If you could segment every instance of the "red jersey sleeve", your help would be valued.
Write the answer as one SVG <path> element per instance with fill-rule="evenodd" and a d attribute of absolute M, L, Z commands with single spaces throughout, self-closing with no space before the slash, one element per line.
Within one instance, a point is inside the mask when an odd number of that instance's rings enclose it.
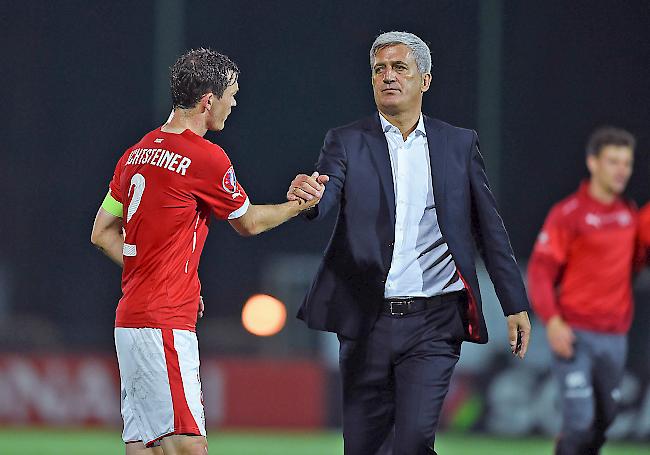
<path fill-rule="evenodd" d="M 528 292 L 534 310 L 538 317 L 545 323 L 552 317 L 559 314 L 556 291 L 555 289 L 562 269 L 566 262 L 569 248 L 574 234 L 568 217 L 563 211 L 563 206 L 555 206 L 548 215 L 543 227 L 536 240 L 528 265 Z"/>
<path fill-rule="evenodd" d="M 122 194 L 121 195 L 120 182 L 121 177 L 124 167 L 124 163 L 128 154 L 128 150 L 120 159 L 117 164 L 112 178 L 109 184 L 109 190 L 112 197 L 117 201 L 123 204 L 124 200 Z"/>
<path fill-rule="evenodd" d="M 249 205 L 248 196 L 236 177 L 234 169 L 226 153 L 219 147 L 215 145 L 208 157 L 202 165 L 197 177 L 199 181 L 195 190 L 196 196 L 208 206 L 218 219 L 232 219 L 237 218 L 245 214 Z"/>
<path fill-rule="evenodd" d="M 650 201 L 643 206 L 639 212 L 638 222 L 639 230 L 638 228 L 639 235 L 638 235 L 641 253 L 642 262 L 646 264 L 650 265 Z"/>

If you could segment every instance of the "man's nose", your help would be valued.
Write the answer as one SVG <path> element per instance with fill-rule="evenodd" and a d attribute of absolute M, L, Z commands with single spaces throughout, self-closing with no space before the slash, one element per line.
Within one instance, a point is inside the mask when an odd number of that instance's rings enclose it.
<path fill-rule="evenodd" d="M 391 70 L 393 69 L 387 69 L 384 73 L 384 75 L 383 82 L 387 84 L 391 84 L 390 83 L 395 81 L 395 76 L 393 71 Z"/>

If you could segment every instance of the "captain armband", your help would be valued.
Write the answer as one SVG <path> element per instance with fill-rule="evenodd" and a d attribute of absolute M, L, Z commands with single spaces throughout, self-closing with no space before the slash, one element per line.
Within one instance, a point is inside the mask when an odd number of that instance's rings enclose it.
<path fill-rule="evenodd" d="M 114 216 L 121 218 L 123 217 L 123 204 L 113 198 L 109 190 L 101 206 L 106 211 Z"/>

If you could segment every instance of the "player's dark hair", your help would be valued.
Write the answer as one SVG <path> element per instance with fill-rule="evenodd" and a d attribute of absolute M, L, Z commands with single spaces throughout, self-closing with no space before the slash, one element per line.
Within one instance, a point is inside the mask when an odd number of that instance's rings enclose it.
<path fill-rule="evenodd" d="M 237 65 L 226 56 L 210 49 L 200 48 L 191 50 L 180 56 L 171 68 L 170 77 L 170 85 L 173 107 L 186 109 L 194 107 L 204 94 L 212 92 L 218 99 L 222 97 L 227 87 L 234 84 L 238 80 L 239 70 Z"/>
<path fill-rule="evenodd" d="M 636 144 L 636 139 L 631 133 L 623 129 L 611 126 L 604 126 L 596 129 L 590 136 L 586 146 L 586 152 L 587 156 L 598 156 L 604 147 L 612 145 L 628 147 L 634 151 Z"/>

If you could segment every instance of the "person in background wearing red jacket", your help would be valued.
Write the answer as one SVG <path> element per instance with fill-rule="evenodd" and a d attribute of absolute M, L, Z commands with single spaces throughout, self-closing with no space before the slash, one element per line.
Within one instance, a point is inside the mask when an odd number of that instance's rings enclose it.
<path fill-rule="evenodd" d="M 645 259 L 646 264 L 650 264 L 650 201 L 643 206 L 639 213 L 639 240 L 642 246 L 642 259 Z"/>
<path fill-rule="evenodd" d="M 546 326 L 547 337 L 554 356 L 553 370 L 559 382 L 563 423 L 556 445 L 556 455 L 585 455 L 598 454 L 606 439 L 605 433 L 617 414 L 618 388 L 624 372 L 627 347 L 626 335 L 630 327 L 633 313 L 632 277 L 638 258 L 638 217 L 635 205 L 622 197 L 633 168 L 635 137 L 627 131 L 612 127 L 602 127 L 593 132 L 587 144 L 586 162 L 591 178 L 582 183 L 577 191 L 553 206 L 536 241 L 528 266 L 528 291 L 534 311 Z"/>

